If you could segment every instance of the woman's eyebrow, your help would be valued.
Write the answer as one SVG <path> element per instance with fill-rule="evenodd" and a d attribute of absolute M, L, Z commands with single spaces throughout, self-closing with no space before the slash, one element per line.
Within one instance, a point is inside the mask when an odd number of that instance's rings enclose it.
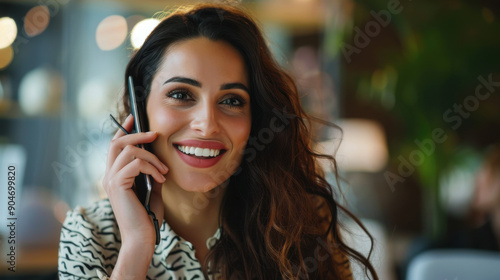
<path fill-rule="evenodd" d="M 176 76 L 177 77 L 173 77 L 164 82 L 164 84 L 166 84 L 172 82 L 176 82 L 188 84 L 193 86 L 200 87 L 202 86 L 201 83 L 193 79 L 184 77 L 180 77 Z"/>
<path fill-rule="evenodd" d="M 236 82 L 237 83 L 231 83 L 223 84 L 220 88 L 221 90 L 236 89 L 241 89 L 245 91 L 249 94 L 250 92 L 249 90 L 244 84 Z"/>
<path fill-rule="evenodd" d="M 202 87 L 202 85 L 200 82 L 190 78 L 184 77 L 176 76 L 171 78 L 164 82 L 164 84 L 171 83 L 169 82 L 174 82 L 183 83 L 198 87 Z M 248 94 L 250 91 L 244 84 L 237 82 L 234 83 L 228 83 L 221 85 L 220 89 L 222 90 L 235 89 L 240 89 L 246 91 Z"/>

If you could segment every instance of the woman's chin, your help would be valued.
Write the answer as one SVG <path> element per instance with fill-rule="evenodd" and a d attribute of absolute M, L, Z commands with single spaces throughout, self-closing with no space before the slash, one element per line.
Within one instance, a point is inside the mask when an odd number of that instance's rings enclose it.
<path fill-rule="evenodd" d="M 176 186 L 187 192 L 202 193 L 206 193 L 209 197 L 212 193 L 216 193 L 218 189 L 223 188 L 227 185 L 227 178 L 211 178 L 213 177 L 208 175 L 202 174 L 187 176 L 182 176 L 185 178 L 180 179 L 174 178 L 170 178 L 166 177 L 167 181 L 172 180 Z"/>

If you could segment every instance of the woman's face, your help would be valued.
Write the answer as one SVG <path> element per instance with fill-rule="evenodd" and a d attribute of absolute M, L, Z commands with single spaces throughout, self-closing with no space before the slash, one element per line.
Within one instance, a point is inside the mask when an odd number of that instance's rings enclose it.
<path fill-rule="evenodd" d="M 236 171 L 242 159 L 243 151 L 248 139 L 251 127 L 251 117 L 249 87 L 245 64 L 239 52 L 230 45 L 222 41 L 211 41 L 203 37 L 199 37 L 178 42 L 169 47 L 157 72 L 153 78 L 151 88 L 146 107 L 150 130 L 158 132 L 158 137 L 152 144 L 155 155 L 169 167 L 166 185 L 174 184 L 187 191 L 206 192 L 223 183 Z"/>

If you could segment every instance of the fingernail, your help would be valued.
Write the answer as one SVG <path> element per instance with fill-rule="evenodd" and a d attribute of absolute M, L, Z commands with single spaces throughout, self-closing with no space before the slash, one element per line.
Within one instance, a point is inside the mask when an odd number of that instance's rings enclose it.
<path fill-rule="evenodd" d="M 156 131 L 148 131 L 147 134 L 150 135 L 156 134 Z"/>
<path fill-rule="evenodd" d="M 129 118 L 130 120 L 130 117 L 133 115 L 129 114 L 126 118 L 125 120 L 126 122 Z"/>
<path fill-rule="evenodd" d="M 168 168 L 165 164 L 162 163 L 163 168 L 166 174 L 166 171 L 167 173 L 169 169 Z"/>

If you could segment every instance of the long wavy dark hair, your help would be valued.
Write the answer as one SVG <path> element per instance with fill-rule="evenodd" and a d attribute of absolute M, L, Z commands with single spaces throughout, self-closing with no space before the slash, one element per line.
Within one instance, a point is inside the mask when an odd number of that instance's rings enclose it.
<path fill-rule="evenodd" d="M 162 20 L 131 59 L 126 69 L 125 77 L 131 75 L 134 79 L 139 99 L 147 100 L 153 77 L 166 51 L 171 44 L 179 41 L 202 36 L 212 40 L 221 40 L 228 43 L 241 53 L 247 68 L 250 90 L 252 121 L 251 133 L 240 168 L 231 176 L 220 210 L 221 237 L 206 257 L 203 267 L 205 275 L 217 273 L 225 279 L 350 279 L 350 260 L 359 261 L 374 279 L 378 279 L 374 269 L 366 257 L 345 244 L 341 237 L 340 230 L 339 214 L 343 212 L 353 219 L 364 229 L 358 219 L 336 202 L 332 189 L 318 164 L 318 158 L 330 159 L 336 172 L 336 163 L 332 156 L 319 154 L 314 151 L 309 124 L 311 120 L 301 107 L 296 86 L 291 77 L 275 62 L 257 25 L 248 15 L 239 8 L 226 5 L 202 4 L 172 13 Z M 123 98 L 123 117 L 131 111 L 125 78 L 125 90 Z"/>

